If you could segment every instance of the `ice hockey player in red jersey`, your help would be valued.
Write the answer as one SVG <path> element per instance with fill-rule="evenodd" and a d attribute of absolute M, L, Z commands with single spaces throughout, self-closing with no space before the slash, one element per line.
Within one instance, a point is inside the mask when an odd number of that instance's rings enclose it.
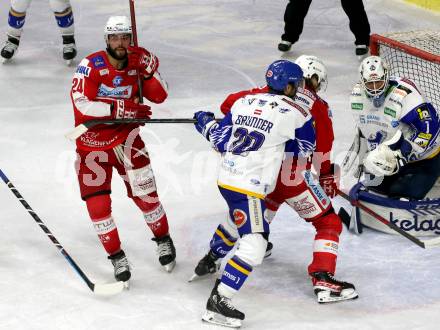
<path fill-rule="evenodd" d="M 313 259 L 308 269 L 319 302 L 324 303 L 356 298 L 358 295 L 354 286 L 350 283 L 339 281 L 334 278 L 339 242 L 339 236 L 342 230 L 342 224 L 341 220 L 334 210 L 329 197 L 335 197 L 339 171 L 335 165 L 330 162 L 330 153 L 334 139 L 332 123 L 328 104 L 318 96 L 317 92 L 327 84 L 327 71 L 322 61 L 314 56 L 302 55 L 295 61 L 303 70 L 306 84 L 304 89 L 299 89 L 294 100 L 310 111 L 315 123 L 316 137 L 316 148 L 312 158 L 312 162 L 296 158 L 291 158 L 283 163 L 274 191 L 267 196 L 265 200 L 267 206 L 265 217 L 271 222 L 280 206 L 285 202 L 289 205 L 306 221 L 311 223 L 316 229 L 313 252 Z M 232 248 L 236 239 L 236 233 L 219 225 L 211 241 L 211 250 L 200 262 L 195 270 L 195 274 L 199 276 L 216 271 L 220 258 L 224 257 Z M 232 94 L 228 96 L 221 106 L 221 111 L 226 115 L 236 100 L 247 95 L 267 92 L 269 87 L 265 86 Z M 319 183 L 315 181 L 310 170 L 312 163 L 319 177 Z M 269 256 L 273 245 L 269 241 L 266 256 Z"/>
<path fill-rule="evenodd" d="M 176 253 L 169 231 L 167 217 L 158 196 L 148 153 L 140 136 L 138 124 L 118 124 L 106 125 L 102 124 L 91 128 L 77 139 L 77 158 L 76 166 L 82 199 L 86 202 L 88 211 L 96 231 L 114 267 L 114 275 L 117 280 L 128 281 L 131 275 L 129 263 L 121 246 L 117 228 L 111 213 L 111 190 L 112 168 L 115 168 L 124 180 L 128 195 L 142 212 L 146 223 L 153 233 L 157 248 L 160 264 L 168 271 L 172 271 L 175 264 Z M 92 119 L 119 119 L 148 118 L 151 114 L 150 107 L 139 102 L 139 91 L 137 83 L 138 72 L 143 76 L 143 97 L 154 103 L 162 103 L 167 97 L 167 88 L 158 71 L 159 61 L 156 56 L 143 48 L 130 46 L 132 39 L 132 31 L 129 19 L 124 16 L 111 16 L 106 23 L 104 36 L 107 46 L 106 51 L 99 51 L 88 56 L 81 61 L 73 77 L 71 93 L 76 126 Z"/>

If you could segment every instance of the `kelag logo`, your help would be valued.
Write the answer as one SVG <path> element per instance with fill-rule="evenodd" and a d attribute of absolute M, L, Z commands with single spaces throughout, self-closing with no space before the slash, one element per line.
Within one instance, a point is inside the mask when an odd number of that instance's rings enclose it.
<path fill-rule="evenodd" d="M 440 218 L 436 219 L 425 219 L 419 220 L 418 215 L 413 215 L 413 219 L 402 219 L 394 218 L 392 212 L 390 212 L 389 221 L 394 224 L 401 229 L 405 231 L 426 232 L 432 232 L 436 234 L 440 234 Z"/>

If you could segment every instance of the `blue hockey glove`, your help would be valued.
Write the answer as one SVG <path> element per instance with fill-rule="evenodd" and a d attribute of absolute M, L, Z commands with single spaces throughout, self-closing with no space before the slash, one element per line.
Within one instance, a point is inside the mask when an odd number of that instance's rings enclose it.
<path fill-rule="evenodd" d="M 214 114 L 211 112 L 199 111 L 195 113 L 194 114 L 193 118 L 196 119 L 195 127 L 199 133 L 209 140 L 209 131 L 212 126 L 216 123 Z"/>

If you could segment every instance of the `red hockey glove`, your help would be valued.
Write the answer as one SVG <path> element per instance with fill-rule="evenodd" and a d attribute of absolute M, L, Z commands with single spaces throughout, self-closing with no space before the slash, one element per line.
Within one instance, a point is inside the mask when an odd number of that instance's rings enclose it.
<path fill-rule="evenodd" d="M 130 46 L 128 49 L 130 53 L 129 56 L 129 66 L 139 71 L 146 76 L 149 77 L 153 75 L 157 69 L 159 65 L 159 61 L 157 57 L 153 54 L 146 50 L 145 48 L 139 47 Z"/>
<path fill-rule="evenodd" d="M 329 173 L 325 174 L 321 174 L 319 178 L 319 182 L 324 191 L 327 195 L 327 196 L 331 198 L 335 197 L 337 193 L 337 189 L 340 183 L 340 170 L 339 166 L 335 164 L 331 164 L 331 170 Z"/>
<path fill-rule="evenodd" d="M 152 113 L 149 106 L 143 104 L 139 104 L 129 100 L 121 99 L 117 99 L 119 100 L 115 100 L 111 107 L 112 113 L 112 117 L 116 119 L 149 119 Z"/>

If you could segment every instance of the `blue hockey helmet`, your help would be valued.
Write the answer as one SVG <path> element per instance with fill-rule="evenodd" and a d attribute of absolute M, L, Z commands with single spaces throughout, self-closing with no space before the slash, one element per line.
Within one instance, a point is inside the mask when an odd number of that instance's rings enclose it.
<path fill-rule="evenodd" d="M 270 64 L 266 72 L 266 77 L 267 85 L 272 89 L 276 91 L 283 91 L 285 87 L 289 84 L 295 85 L 297 87 L 303 79 L 303 72 L 300 66 L 294 63 L 287 60 L 278 60 Z"/>

